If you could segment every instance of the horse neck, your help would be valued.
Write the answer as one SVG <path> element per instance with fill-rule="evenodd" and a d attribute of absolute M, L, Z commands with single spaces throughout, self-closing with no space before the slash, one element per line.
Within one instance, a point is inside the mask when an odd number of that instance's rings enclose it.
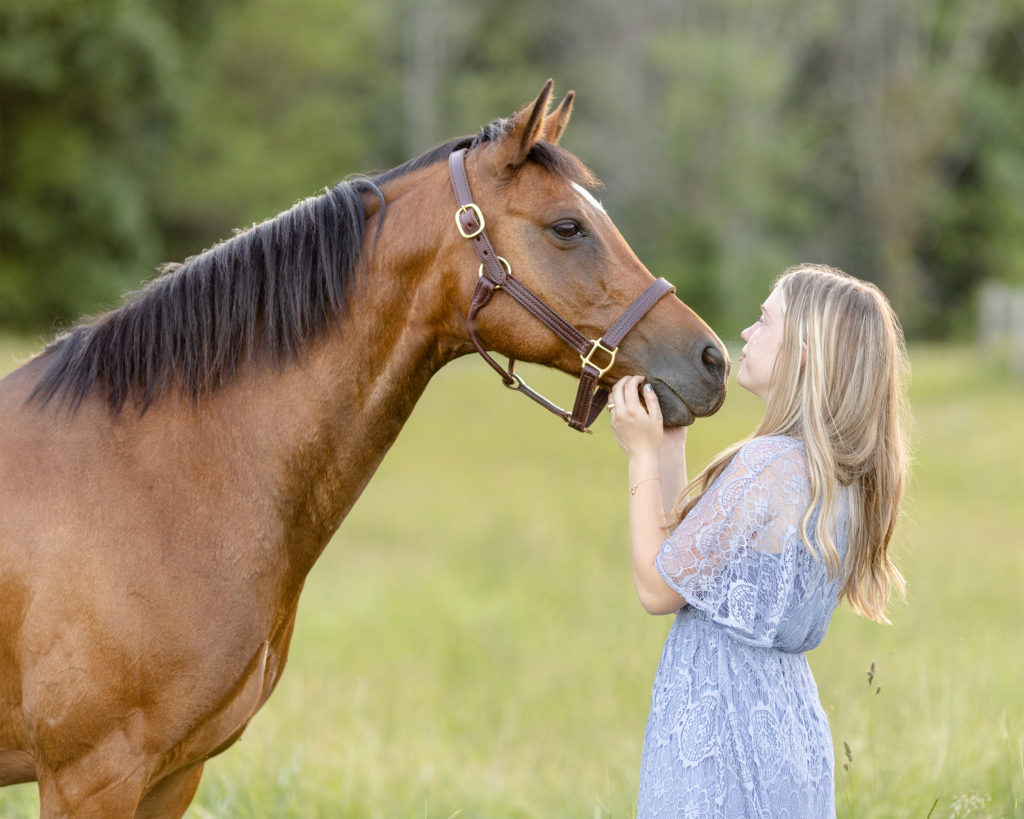
<path fill-rule="evenodd" d="M 255 389 L 246 390 L 245 416 L 272 435 L 263 437 L 268 461 L 277 467 L 268 489 L 274 494 L 283 527 L 279 536 L 294 568 L 304 576 L 361 493 L 412 412 L 431 377 L 444 364 L 471 349 L 463 331 L 460 285 L 443 280 L 445 271 L 455 267 L 450 258 L 455 242 L 445 240 L 447 221 L 437 213 L 436 198 L 442 194 L 427 183 L 434 174 L 423 172 L 385 192 L 389 204 L 374 253 L 377 215 L 369 219 L 365 269 L 358 275 L 346 316 L 337 322 L 301 361 L 280 373 L 264 368 Z"/>

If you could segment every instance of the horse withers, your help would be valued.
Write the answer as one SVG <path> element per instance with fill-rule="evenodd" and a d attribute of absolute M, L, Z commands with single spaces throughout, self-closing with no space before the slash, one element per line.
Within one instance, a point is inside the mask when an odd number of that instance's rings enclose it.
<path fill-rule="evenodd" d="M 76 326 L 0 383 L 0 785 L 37 780 L 43 817 L 179 817 L 195 794 L 205 761 L 232 744 L 271 693 L 283 670 L 304 578 L 391 446 L 431 377 L 444 364 L 475 349 L 466 318 L 485 269 L 454 219 L 458 207 L 449 178 L 448 157 L 464 149 L 465 172 L 490 240 L 511 276 L 587 339 L 598 339 L 654 280 L 589 191 L 597 181 L 580 161 L 557 144 L 571 113 L 572 94 L 549 115 L 550 81 L 536 100 L 515 114 L 377 176 L 351 179 L 166 271 L 119 308 Z M 680 426 L 717 410 L 725 396 L 726 351 L 704 322 L 672 295 L 654 302 L 622 340 L 611 367 L 597 376 L 605 384 L 627 373 L 643 373 L 654 385 L 667 423 Z M 579 375 L 583 356 L 500 288 L 474 317 L 473 335 L 483 349 Z"/>

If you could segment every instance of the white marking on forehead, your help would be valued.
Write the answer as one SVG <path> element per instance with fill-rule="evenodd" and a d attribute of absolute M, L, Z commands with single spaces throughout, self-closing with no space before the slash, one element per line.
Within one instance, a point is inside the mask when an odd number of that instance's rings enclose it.
<path fill-rule="evenodd" d="M 602 205 L 587 189 L 575 182 L 571 182 L 571 185 L 582 198 L 593 206 L 602 213 L 606 213 Z"/>

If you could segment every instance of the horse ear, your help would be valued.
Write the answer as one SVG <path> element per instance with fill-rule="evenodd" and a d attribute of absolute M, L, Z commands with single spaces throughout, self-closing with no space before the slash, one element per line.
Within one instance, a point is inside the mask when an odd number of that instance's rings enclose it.
<path fill-rule="evenodd" d="M 511 128 L 502 142 L 503 158 L 508 158 L 504 165 L 514 170 L 522 166 L 535 142 L 540 139 L 553 86 L 553 79 L 548 79 L 535 101 L 525 106 L 513 116 Z"/>
<path fill-rule="evenodd" d="M 572 112 L 575 92 L 570 90 L 554 112 L 545 117 L 542 132 L 542 138 L 551 143 L 557 145 L 569 121 Z"/>

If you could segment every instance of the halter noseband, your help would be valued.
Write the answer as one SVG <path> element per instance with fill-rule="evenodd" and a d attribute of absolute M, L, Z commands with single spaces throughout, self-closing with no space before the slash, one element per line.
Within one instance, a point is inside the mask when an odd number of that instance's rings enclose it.
<path fill-rule="evenodd" d="M 604 407 L 608 398 L 608 391 L 597 383 L 614 364 L 621 340 L 662 296 L 676 289 L 664 278 L 657 279 L 638 297 L 599 339 L 588 339 L 512 275 L 509 262 L 496 254 L 486 231 L 483 213 L 473 201 L 465 168 L 466 148 L 451 153 L 449 159 L 450 178 L 458 205 L 454 220 L 460 234 L 471 243 L 481 261 L 478 280 L 467 318 L 469 336 L 476 350 L 501 377 L 506 387 L 521 392 L 566 421 L 571 428 L 585 433 Z M 514 359 L 510 358 L 507 370 L 494 360 L 483 347 L 476 334 L 476 317 L 496 290 L 504 290 L 580 355 L 582 367 L 575 403 L 571 412 L 563 409 L 530 388 L 514 371 Z"/>

